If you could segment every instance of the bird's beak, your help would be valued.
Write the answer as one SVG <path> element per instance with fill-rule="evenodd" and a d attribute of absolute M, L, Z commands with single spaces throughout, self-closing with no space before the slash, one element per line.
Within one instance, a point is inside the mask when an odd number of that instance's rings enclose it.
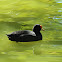
<path fill-rule="evenodd" d="M 43 30 L 42 25 L 40 25 L 41 28 L 44 32 L 44 28 Z"/>
<path fill-rule="evenodd" d="M 43 27 L 42 30 L 44 31 Z"/>

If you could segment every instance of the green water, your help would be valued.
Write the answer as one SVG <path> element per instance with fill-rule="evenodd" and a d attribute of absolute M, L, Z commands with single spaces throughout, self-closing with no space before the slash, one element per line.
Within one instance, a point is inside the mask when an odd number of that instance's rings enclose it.
<path fill-rule="evenodd" d="M 62 10 L 61 6 L 62 8 L 62 3 L 58 3 L 58 0 L 54 1 L 55 0 L 50 1 L 52 0 L 43 0 L 45 1 L 39 0 L 0 0 L 0 62 L 62 62 Z M 6 35 L 6 34 L 10 33 L 14 31 L 23 30 L 32 30 L 32 29 L 35 24 L 39 24 L 42 25 L 45 31 L 41 31 L 41 32 L 43 36 L 43 40 L 38 41 L 34 42 L 33 41 L 31 42 L 18 42 L 20 43 L 13 42 L 9 40 L 8 39 Z"/>

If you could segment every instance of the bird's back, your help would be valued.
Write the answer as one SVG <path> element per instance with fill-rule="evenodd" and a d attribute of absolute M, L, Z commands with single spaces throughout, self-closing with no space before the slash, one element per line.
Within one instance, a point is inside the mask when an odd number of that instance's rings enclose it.
<path fill-rule="evenodd" d="M 16 31 L 11 33 L 11 34 L 16 35 L 31 35 L 36 36 L 36 34 L 32 31 L 26 30 L 22 30 L 20 31 Z"/>

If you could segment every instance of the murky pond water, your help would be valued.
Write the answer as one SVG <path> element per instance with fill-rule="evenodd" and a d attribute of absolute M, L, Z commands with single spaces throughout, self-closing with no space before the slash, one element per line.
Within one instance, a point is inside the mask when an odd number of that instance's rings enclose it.
<path fill-rule="evenodd" d="M 27 1 L 29 0 L 24 1 L 26 0 L 21 1 L 19 0 L 7 0 L 9 1 L 5 0 L 0 0 L 0 5 L 1 3 L 0 8 L 1 8 L 0 13 L 0 61 L 3 62 L 19 62 L 17 61 L 22 62 L 62 62 L 62 7 L 61 9 L 62 3 L 57 2 L 56 4 L 53 0 L 51 1 L 47 0 L 43 1 L 39 0 L 40 1 L 36 0 L 32 1 L 34 0 Z M 46 31 L 41 31 L 41 32 L 43 36 L 43 40 L 38 41 L 34 42 L 18 42 L 20 43 L 13 42 L 9 40 L 8 39 L 6 35 L 6 34 L 10 33 L 14 31 L 21 30 L 32 30 L 32 29 L 35 24 L 41 24 L 45 30 Z"/>

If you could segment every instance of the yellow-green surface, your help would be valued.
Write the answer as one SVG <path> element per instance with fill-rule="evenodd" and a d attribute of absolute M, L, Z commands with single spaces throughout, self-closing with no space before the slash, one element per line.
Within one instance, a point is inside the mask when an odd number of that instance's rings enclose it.
<path fill-rule="evenodd" d="M 62 3 L 57 3 L 58 0 L 57 1 L 51 0 L 0 0 L 0 62 L 62 62 L 62 10 L 61 6 L 62 8 Z M 13 42 L 9 40 L 8 39 L 6 35 L 6 34 L 10 33 L 14 31 L 23 30 L 32 30 L 32 29 L 35 24 L 39 24 L 42 25 L 45 30 L 46 31 L 41 31 L 41 32 L 43 36 L 43 40 L 32 42 L 34 41 L 30 42 L 18 42 L 20 43 Z"/>

